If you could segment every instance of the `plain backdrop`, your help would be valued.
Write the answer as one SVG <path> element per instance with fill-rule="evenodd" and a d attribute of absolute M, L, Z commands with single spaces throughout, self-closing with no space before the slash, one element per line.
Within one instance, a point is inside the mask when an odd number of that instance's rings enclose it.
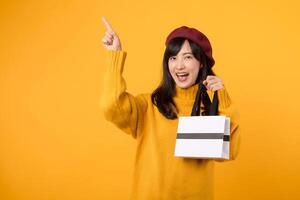
<path fill-rule="evenodd" d="M 128 53 L 124 71 L 128 91 L 135 94 L 153 91 L 161 78 L 162 59 L 165 39 L 170 31 L 182 25 L 191 26 L 203 31 L 211 41 L 216 62 L 214 70 L 222 79 L 232 99 L 238 107 L 241 119 L 242 139 L 240 154 L 236 161 L 225 163 L 216 163 L 215 180 L 216 200 L 288 199 L 293 200 L 300 199 L 299 183 L 300 173 L 299 153 L 300 149 L 299 96 L 300 63 L 299 59 L 300 33 L 299 21 L 300 17 L 300 4 L 297 0 L 207 1 L 200 0 L 182 1 L 147 1 L 143 0 L 85 1 L 39 1 L 29 0 L 25 1 L 0 1 L 0 200 L 71 200 L 126 199 L 130 192 L 134 161 L 136 142 L 132 137 L 120 131 L 112 124 L 104 120 L 103 114 L 99 108 L 99 99 L 102 88 L 103 73 L 105 69 L 105 50 L 100 43 L 106 29 L 101 20 L 101 16 L 106 16 L 120 37 L 124 50 Z"/>

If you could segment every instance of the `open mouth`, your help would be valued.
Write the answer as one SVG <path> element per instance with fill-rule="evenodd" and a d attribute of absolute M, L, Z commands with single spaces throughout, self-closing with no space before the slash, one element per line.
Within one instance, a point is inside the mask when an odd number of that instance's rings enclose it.
<path fill-rule="evenodd" d="M 187 73 L 176 73 L 177 79 L 181 82 L 183 82 L 187 80 L 189 74 Z"/>

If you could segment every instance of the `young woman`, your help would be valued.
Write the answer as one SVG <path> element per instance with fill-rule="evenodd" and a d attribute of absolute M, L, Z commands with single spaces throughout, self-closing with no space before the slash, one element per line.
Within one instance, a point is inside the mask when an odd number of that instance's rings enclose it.
<path fill-rule="evenodd" d="M 107 50 L 107 70 L 104 77 L 104 87 L 101 99 L 101 104 L 106 119 L 110 121 L 137 140 L 137 147 L 134 176 L 131 199 L 148 200 L 162 199 L 167 200 L 183 199 L 194 200 L 213 200 L 213 187 L 214 159 L 197 159 L 174 157 L 174 150 L 175 146 L 178 116 L 190 116 L 200 84 L 208 90 L 202 93 L 203 103 L 200 107 L 201 114 L 206 115 L 209 104 L 208 103 L 216 90 L 220 104 L 218 108 L 219 115 L 225 115 L 231 118 L 230 160 L 234 160 L 237 156 L 240 140 L 237 114 L 233 104 L 220 78 L 215 75 L 212 70 L 214 63 L 211 46 L 206 36 L 198 30 L 184 26 L 173 30 L 166 39 L 166 48 L 163 60 L 163 79 L 157 89 L 151 94 L 142 94 L 134 96 L 127 92 L 125 81 L 122 76 L 123 69 L 126 57 L 126 52 L 122 50 L 120 40 L 106 19 L 102 18 L 107 29 L 102 41 L 104 46 Z"/>

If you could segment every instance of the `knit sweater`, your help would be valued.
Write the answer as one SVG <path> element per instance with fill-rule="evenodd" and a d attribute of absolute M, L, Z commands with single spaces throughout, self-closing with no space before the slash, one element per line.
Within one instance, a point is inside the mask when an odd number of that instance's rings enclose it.
<path fill-rule="evenodd" d="M 126 133 L 136 139 L 137 143 L 132 190 L 130 199 L 135 200 L 180 200 L 184 199 L 189 200 L 213 200 L 214 161 L 223 162 L 224 160 L 183 158 L 174 156 L 178 119 L 170 120 L 162 115 L 151 101 L 151 94 L 142 94 L 134 96 L 126 91 L 126 84 L 122 74 L 123 69 L 127 53 L 124 51 L 107 51 L 107 69 L 104 78 L 104 85 L 100 103 L 106 119 L 110 121 Z M 225 88 L 218 91 L 219 105 L 219 114 L 229 116 L 231 121 L 230 160 L 234 160 L 237 156 L 240 140 L 240 136 L 238 126 L 238 116 L 233 104 Z M 198 88 L 197 84 L 189 88 L 183 89 L 176 86 L 176 95 L 173 99 L 178 109 L 177 116 L 186 116 L 190 115 Z M 208 91 L 208 94 L 212 100 L 213 92 Z"/>

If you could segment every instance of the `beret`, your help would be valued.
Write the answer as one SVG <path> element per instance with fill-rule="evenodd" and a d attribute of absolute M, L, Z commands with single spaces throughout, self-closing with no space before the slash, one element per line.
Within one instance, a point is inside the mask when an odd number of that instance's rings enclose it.
<path fill-rule="evenodd" d="M 172 39 L 181 37 L 184 38 L 189 39 L 198 45 L 203 51 L 205 55 L 206 55 L 210 62 L 209 65 L 211 67 L 213 66 L 215 62 L 212 56 L 212 48 L 210 43 L 208 39 L 203 33 L 196 29 L 185 26 L 181 26 L 181 27 L 174 29 L 167 37 L 165 44 L 167 46 L 170 42 Z"/>

